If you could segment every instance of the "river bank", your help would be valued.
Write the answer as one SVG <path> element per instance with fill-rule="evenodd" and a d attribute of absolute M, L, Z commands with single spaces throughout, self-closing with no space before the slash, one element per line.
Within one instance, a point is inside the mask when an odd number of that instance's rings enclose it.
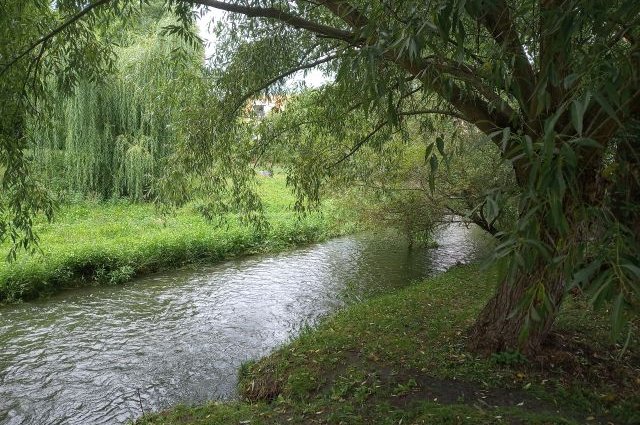
<path fill-rule="evenodd" d="M 631 424 L 640 422 L 640 356 L 636 339 L 624 353 L 608 339 L 608 323 L 585 309 L 581 299 L 569 300 L 560 316 L 553 342 L 539 358 L 526 360 L 512 353 L 504 353 L 488 359 L 476 357 L 465 351 L 465 330 L 494 290 L 496 270 L 484 271 L 476 266 L 463 266 L 409 287 L 346 308 L 265 358 L 241 367 L 239 389 L 243 401 L 195 406 L 179 406 L 160 414 L 149 415 L 139 421 L 138 425 L 209 424 L 341 424 L 530 423 L 545 424 L 612 423 Z"/>
<path fill-rule="evenodd" d="M 194 264 L 145 276 L 128 285 L 104 285 L 74 289 L 26 303 L 14 303 L 0 308 L 0 398 L 0 425 L 108 425 L 129 423 L 145 413 L 163 411 L 181 403 L 204 403 L 210 400 L 233 400 L 237 397 L 238 369 L 249 360 L 262 358 L 318 324 L 326 317 L 345 307 L 401 288 L 448 269 L 458 263 L 478 261 L 486 255 L 490 241 L 481 230 L 452 223 L 437 230 L 433 235 L 438 247 L 409 246 L 405 238 L 392 231 L 358 233 L 279 252 L 244 256 L 216 263 Z"/>
<path fill-rule="evenodd" d="M 329 199 L 319 212 L 300 217 L 291 209 L 294 199 L 281 174 L 277 174 L 272 178 L 260 178 L 260 192 L 271 227 L 266 232 L 258 232 L 253 227 L 241 224 L 236 217 L 230 217 L 222 224 L 205 220 L 195 204 L 188 205 L 165 217 L 160 216 L 150 204 L 133 204 L 125 201 L 103 202 L 84 202 L 62 206 L 53 223 L 37 223 L 35 227 L 40 237 L 41 252 L 33 255 L 21 253 L 16 261 L 10 263 L 4 259 L 0 262 L 0 303 L 32 299 L 55 293 L 67 288 L 97 285 L 116 285 L 153 272 L 170 269 L 197 262 L 213 262 L 249 254 L 280 251 L 290 247 L 318 241 L 353 232 L 356 227 L 354 216 Z M 0 254 L 5 259 L 9 247 L 5 244 L 0 250 Z"/>

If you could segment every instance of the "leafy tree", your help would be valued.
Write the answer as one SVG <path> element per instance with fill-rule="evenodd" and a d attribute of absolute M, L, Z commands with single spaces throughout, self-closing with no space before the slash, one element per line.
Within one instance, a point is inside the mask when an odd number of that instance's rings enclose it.
<path fill-rule="evenodd" d="M 180 106 L 189 98 L 190 87 L 201 78 L 204 55 L 202 49 L 193 49 L 176 36 L 163 35 L 163 28 L 174 23 L 174 17 L 164 15 L 153 9 L 143 9 L 138 23 L 129 22 L 124 32 L 121 26 L 112 25 L 101 32 L 118 38 L 118 46 L 113 49 L 117 57 L 113 70 L 98 81 L 79 80 L 69 94 L 57 87 L 53 81 L 48 81 L 46 87 L 49 92 L 51 110 L 46 118 L 39 115 L 27 116 L 26 132 L 34 159 L 34 166 L 47 182 L 47 186 L 63 196 L 67 191 L 84 195 L 96 195 L 103 199 L 113 196 L 126 196 L 135 200 L 147 199 L 155 195 L 152 186 L 156 178 L 162 174 L 164 163 L 179 137 Z"/>
<path fill-rule="evenodd" d="M 306 126 L 328 135 L 322 155 L 304 157 L 305 145 L 291 139 L 291 148 L 299 152 L 290 179 L 303 205 L 317 201 L 322 183 L 338 168 L 347 168 L 356 152 L 366 145 L 382 146 L 392 133 L 402 131 L 410 115 L 426 123 L 432 115 L 453 116 L 477 128 L 500 150 L 503 160 L 511 166 L 518 188 L 518 220 L 513 230 L 503 235 L 494 255 L 508 264 L 504 279 L 471 330 L 470 348 L 482 351 L 500 351 L 517 348 L 528 353 L 537 351 L 549 332 L 567 289 L 576 285 L 591 295 L 594 304 L 610 303 L 614 334 L 621 332 L 631 311 L 637 310 L 640 292 L 639 205 L 640 188 L 637 125 L 640 115 L 640 3 L 636 0 L 394 0 L 290 0 L 169 1 L 186 23 L 193 17 L 192 5 L 204 5 L 229 12 L 219 30 L 210 95 L 194 99 L 191 121 L 200 125 L 187 138 L 170 176 L 176 177 L 188 171 L 210 170 L 213 186 L 231 191 L 237 202 L 250 209 L 258 207 L 249 178 L 257 144 L 239 118 L 245 100 L 262 90 L 277 91 L 284 79 L 301 70 L 322 67 L 334 80 L 317 95 L 318 112 Z M 13 58 L 36 58 L 41 45 L 65 39 L 46 25 L 41 31 L 54 35 L 36 43 L 17 44 Z M 115 15 L 135 2 L 102 0 L 85 7 L 73 16 L 96 16 L 97 5 Z M 496 215 L 500 190 L 483 201 L 486 214 Z M 426 155 L 429 168 L 436 173 L 440 164 L 430 143 Z M 12 59 L 0 71 L 4 75 L 27 63 Z M 188 24 L 173 28 L 188 38 Z M 361 122 L 375 123 L 360 135 Z M 86 45 L 78 42 L 73 51 L 81 51 Z M 71 32 L 72 25 L 56 27 Z"/>
<path fill-rule="evenodd" d="M 375 225 L 391 226 L 404 232 L 410 241 L 428 239 L 435 225 L 455 218 L 475 223 L 497 238 L 514 220 L 514 209 L 513 195 L 517 192 L 511 168 L 500 159 L 499 149 L 486 141 L 482 134 L 473 128 L 458 121 L 452 123 L 449 119 L 427 120 L 411 116 L 385 134 L 375 134 L 353 155 L 341 163 L 334 164 L 336 147 L 342 145 L 346 153 L 366 134 L 378 124 L 375 117 L 352 113 L 349 121 L 342 120 L 339 126 L 328 126 L 323 116 L 325 103 L 333 107 L 333 102 L 319 102 L 326 90 L 310 90 L 291 96 L 284 111 L 267 116 L 253 132 L 258 135 L 257 160 L 268 163 L 277 163 L 288 168 L 288 174 L 303 181 L 309 170 L 308 162 L 332 169 L 321 186 L 334 197 L 350 197 L 358 207 L 364 220 Z M 425 167 L 425 145 L 429 156 Z M 432 170 L 433 158 L 439 166 Z M 363 195 L 370 198 L 361 203 Z M 501 196 L 493 196 L 497 191 Z"/>

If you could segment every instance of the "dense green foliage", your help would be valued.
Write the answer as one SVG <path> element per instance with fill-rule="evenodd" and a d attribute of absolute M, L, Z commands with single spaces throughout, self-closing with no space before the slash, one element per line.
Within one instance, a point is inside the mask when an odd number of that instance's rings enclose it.
<path fill-rule="evenodd" d="M 229 147 L 238 136 L 236 98 L 261 89 L 278 90 L 272 83 L 291 70 L 321 66 L 335 79 L 308 99 L 301 112 L 289 108 L 276 126 L 263 125 L 257 149 L 267 151 L 280 143 L 274 154 L 285 151 L 291 180 L 303 204 L 312 205 L 320 196 L 324 185 L 332 186 L 342 176 L 347 183 L 362 182 L 356 156 L 368 147 L 389 159 L 385 162 L 364 160 L 365 165 L 392 179 L 399 166 L 393 161 L 396 138 L 424 146 L 425 153 L 418 164 L 427 166 L 429 190 L 454 178 L 445 160 L 454 149 L 456 137 L 436 137 L 433 115 L 453 117 L 465 143 L 477 138 L 494 146 L 505 165 L 511 168 L 517 189 L 500 179 L 488 178 L 483 189 L 459 203 L 464 213 L 501 238 L 495 257 L 510 259 L 503 286 L 481 316 L 476 327 L 478 349 L 489 351 L 510 347 L 536 352 L 550 331 L 558 308 L 569 289 L 576 287 L 589 293 L 595 306 L 612 303 L 612 334 L 628 333 L 627 313 L 638 309 L 640 207 L 636 194 L 639 187 L 637 144 L 634 123 L 638 120 L 640 7 L 636 1 L 511 2 L 497 1 L 374 2 L 323 0 L 318 7 L 302 2 L 265 2 L 257 0 L 241 5 L 234 2 L 204 1 L 199 3 L 234 12 L 219 32 L 221 46 L 216 63 L 225 73 L 217 80 L 223 103 L 204 113 L 217 113 L 211 132 L 217 134 L 217 142 L 208 149 L 212 156 L 236 153 Z M 512 216 L 516 224 L 499 230 L 493 225 L 503 216 Z M 202 150 L 199 140 L 187 139 L 194 150 Z M 461 195 L 449 192 L 444 199 Z M 433 204 L 420 197 L 423 205 Z"/>
<path fill-rule="evenodd" d="M 324 321 L 317 329 L 308 331 L 267 357 L 242 367 L 240 382 L 241 402 L 215 403 L 194 407 L 180 406 L 163 413 L 150 415 L 140 420 L 140 424 L 315 424 L 459 424 L 516 423 L 539 424 L 580 424 L 592 422 L 634 423 L 639 419 L 640 395 L 638 391 L 637 348 L 618 359 L 610 359 L 620 353 L 608 343 L 606 326 L 592 313 L 586 313 L 580 300 L 567 304 L 559 318 L 559 337 L 556 348 L 546 356 L 529 362 L 514 353 L 504 352 L 489 358 L 479 358 L 464 350 L 467 328 L 492 293 L 497 276 L 495 271 L 481 271 L 476 265 L 457 268 L 431 279 L 349 307 Z M 585 340 L 595 344 L 586 349 Z"/>
<path fill-rule="evenodd" d="M 180 134 L 154 191 L 164 203 L 178 207 L 194 197 L 208 196 L 205 210 L 214 216 L 242 210 L 242 217 L 263 225 L 264 207 L 253 186 L 256 163 L 265 156 L 274 157 L 289 173 L 288 182 L 294 189 L 299 209 L 313 208 L 330 189 L 345 190 L 336 183 L 361 184 L 364 175 L 384 175 L 385 185 L 402 176 L 396 147 L 404 143 L 424 147 L 418 179 L 403 173 L 410 190 L 426 182 L 430 192 L 410 199 L 391 199 L 391 207 L 431 213 L 433 205 L 452 207 L 500 238 L 494 257 L 508 260 L 503 282 L 474 325 L 474 349 L 487 352 L 510 348 L 536 353 L 551 331 L 557 312 L 570 289 L 587 292 L 593 305 L 610 308 L 613 335 L 630 335 L 629 317 L 638 309 L 640 270 L 640 186 L 637 124 L 640 119 L 640 4 L 635 0 L 524 0 L 441 0 L 429 1 L 298 0 L 192 1 L 151 2 L 152 10 L 170 10 L 177 20 L 166 28 L 192 46 L 196 41 L 193 34 L 194 4 L 230 12 L 217 27 L 217 45 L 207 77 L 191 87 L 188 106 L 181 111 Z M 82 91 L 82 82 L 103 80 L 97 69 L 114 68 L 109 32 L 113 25 L 129 22 L 150 3 L 131 0 L 98 0 L 89 4 L 61 0 L 53 10 L 47 2 L 34 2 L 31 9 L 8 2 L 7 10 L 23 30 L 6 51 L 2 73 L 17 119 L 3 124 L 4 141 L 20 141 L 22 148 L 6 143 L 5 164 L 14 167 L 24 163 L 23 117 L 43 115 L 27 107 L 27 100 L 40 97 L 50 75 L 60 75 L 60 87 Z M 280 122 L 254 120 L 243 106 L 256 93 L 283 93 L 283 82 L 297 71 L 320 67 L 331 77 L 331 82 L 303 100 L 302 107 L 288 108 Z M 29 219 L 38 210 L 51 210 L 24 166 L 10 176 L 14 188 L 7 200 L 9 229 L 24 244 L 34 240 Z M 493 146 L 478 158 L 465 149 L 485 183 L 468 192 L 463 176 L 449 169 L 456 143 L 477 140 Z M 118 174 L 132 177 L 128 187 L 111 189 L 111 193 L 143 192 L 140 174 L 150 174 L 137 155 L 135 172 Z M 148 138 L 131 138 L 122 154 L 146 151 Z M 457 131 L 437 135 L 440 121 L 452 118 Z M 39 27 L 31 18 L 39 10 L 47 17 Z M 485 163 L 495 165 L 496 174 L 489 174 Z M 422 229 L 430 220 L 413 220 Z M 30 80 L 35 89 L 20 90 Z M 445 194 L 432 195 L 440 184 Z M 489 162 L 497 154 L 502 164 Z M 33 36 L 45 36 L 33 44 Z"/>
<path fill-rule="evenodd" d="M 119 45 L 114 51 L 116 58 L 112 71 L 96 82 L 81 78 L 69 94 L 51 82 L 49 86 L 51 111 L 44 120 L 40 115 L 28 116 L 26 132 L 33 158 L 34 167 L 51 192 L 62 198 L 71 194 L 107 199 L 113 197 L 127 197 L 134 200 L 151 199 L 154 195 L 153 188 L 181 136 L 180 115 L 183 106 L 190 98 L 190 89 L 202 78 L 203 54 L 202 49 L 193 49 L 178 36 L 165 34 L 163 28 L 173 23 L 174 19 L 152 10 L 139 18 L 141 22 L 124 31 L 118 28 L 107 30 L 105 37 L 119 36 Z"/>
<path fill-rule="evenodd" d="M 82 202 L 63 206 L 52 223 L 40 222 L 36 227 L 41 237 L 41 252 L 33 255 L 21 255 L 15 262 L 0 262 L 0 302 L 34 298 L 72 286 L 102 284 L 120 284 L 138 275 L 200 261 L 216 261 L 243 254 L 280 250 L 293 246 L 354 231 L 354 216 L 333 202 L 327 202 L 319 212 L 302 218 L 292 211 L 293 195 L 285 186 L 283 175 L 260 180 L 259 189 L 271 227 L 261 231 L 252 226 L 242 225 L 236 217 L 229 215 L 223 220 L 207 221 L 200 212 L 201 203 L 195 202 L 187 205 L 168 216 L 159 214 L 150 204 L 133 204 L 124 200 L 101 203 Z"/>

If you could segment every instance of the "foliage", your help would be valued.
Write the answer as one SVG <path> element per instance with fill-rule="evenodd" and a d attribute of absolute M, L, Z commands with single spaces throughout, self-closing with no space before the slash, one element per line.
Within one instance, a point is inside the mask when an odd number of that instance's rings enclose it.
<path fill-rule="evenodd" d="M 98 81 L 79 80 L 69 95 L 51 83 L 53 109 L 45 121 L 42 116 L 28 116 L 26 131 L 34 161 L 42 180 L 50 182 L 49 189 L 59 197 L 71 193 L 96 196 L 103 199 L 121 195 L 136 200 L 149 199 L 154 196 L 153 185 L 166 165 L 166 160 L 180 136 L 179 115 L 181 107 L 189 97 L 190 88 L 201 76 L 203 54 L 201 49 L 192 49 L 179 37 L 162 35 L 163 28 L 175 21 L 169 16 L 161 17 L 139 28 L 135 27 L 119 35 L 121 46 L 113 50 L 117 57 L 113 71 Z"/>
<path fill-rule="evenodd" d="M 259 221 L 263 209 L 253 179 L 256 160 L 275 137 L 288 140 L 282 159 L 302 211 L 313 208 L 336 176 L 347 181 L 359 173 L 355 154 L 367 145 L 381 153 L 393 148 L 395 137 L 424 142 L 429 189 L 433 192 L 451 147 L 442 137 L 433 141 L 434 116 L 456 118 L 481 131 L 513 173 L 518 190 L 499 185 L 486 187 L 471 212 L 492 223 L 506 206 L 517 219 L 515 226 L 496 230 L 501 240 L 494 257 L 509 260 L 498 294 L 478 318 L 475 341 L 489 351 L 522 348 L 535 352 L 546 338 L 568 289 L 573 285 L 590 293 L 594 305 L 611 305 L 613 335 L 621 333 L 630 312 L 638 309 L 640 268 L 638 237 L 640 233 L 638 158 L 635 125 L 640 117 L 640 33 L 640 4 L 635 0 L 581 0 L 545 1 L 479 0 L 393 1 L 333 0 L 304 1 L 254 0 L 243 2 L 204 0 L 189 2 L 174 0 L 166 5 L 177 13 L 179 24 L 172 29 L 190 43 L 189 26 L 194 16 L 192 4 L 206 5 L 230 12 L 218 27 L 218 44 L 207 82 L 195 88 L 183 124 L 190 130 L 178 144 L 162 180 L 161 195 L 170 204 L 179 205 L 187 201 L 186 188 L 197 175 L 199 192 L 211 194 L 211 212 L 245 211 L 243 216 Z M 260 92 L 281 93 L 283 81 L 294 73 L 313 68 L 321 68 L 334 79 L 307 100 L 315 106 L 305 120 L 291 120 L 275 134 L 266 124 L 252 123 L 242 107 L 247 99 Z M 137 1 L 112 1 L 86 13 L 91 18 L 126 14 L 141 4 Z M 74 66 L 70 76 L 83 69 L 77 54 L 96 45 L 88 35 L 64 51 Z M 77 11 L 77 3 L 60 2 L 60 12 L 66 17 Z M 84 20 L 61 29 L 84 33 Z M 380 171 L 394 175 L 394 167 L 389 163 Z M 63 40 L 52 33 L 43 44 Z M 27 43 L 21 42 L 10 49 L 19 53 Z M 28 61 L 14 61 L 10 64 L 26 67 Z M 42 43 L 27 51 L 35 56 Z M 62 51 L 49 46 L 52 56 Z"/>
<path fill-rule="evenodd" d="M 234 13 L 220 30 L 221 48 L 217 62 L 225 73 L 216 80 L 225 106 L 215 108 L 221 118 L 213 122 L 218 141 L 213 148 L 218 153 L 237 137 L 235 99 L 267 86 L 294 69 L 322 66 L 336 78 L 309 100 L 316 110 L 277 135 L 289 139 L 290 181 L 300 198 L 299 207 L 313 206 L 322 193 L 321 188 L 345 167 L 344 178 L 354 177 L 354 153 L 366 145 L 383 152 L 394 137 L 411 137 L 411 125 L 427 130 L 433 114 L 455 117 L 476 126 L 499 151 L 503 161 L 512 168 L 519 190 L 506 190 L 493 182 L 471 209 L 491 224 L 509 206 L 518 223 L 505 231 L 490 229 L 502 239 L 494 257 L 510 259 L 501 291 L 519 299 L 487 308 L 477 325 L 478 342 L 491 350 L 520 347 L 535 351 L 547 334 L 571 281 L 591 292 L 594 303 L 612 302 L 612 333 L 619 336 L 629 311 L 638 307 L 638 200 L 628 195 L 623 215 L 611 195 L 615 181 L 625 181 L 623 193 L 634 193 L 639 182 L 631 167 L 612 167 L 620 172 L 608 182 L 600 177 L 612 161 L 637 165 L 636 139 L 629 133 L 638 114 L 638 23 L 640 12 L 637 1 L 510 2 L 501 0 L 489 1 L 373 2 L 324 0 L 316 7 L 299 1 L 294 8 L 286 2 L 250 2 L 242 6 L 221 2 L 201 2 Z M 444 166 L 442 153 L 452 146 L 437 141 L 426 145 L 426 158 L 432 177 Z M 256 76 L 251 64 L 266 63 L 263 77 Z M 430 178 L 430 191 L 443 179 Z M 517 304 L 521 312 L 513 316 L 510 305 Z M 500 320 L 490 316 L 503 307 Z M 481 337 L 492 326 L 494 330 L 490 338 Z M 259 142 L 267 144 L 274 138 L 262 137 Z M 508 322 L 509 332 L 499 331 Z"/>
<path fill-rule="evenodd" d="M 640 395 L 634 380 L 638 375 L 638 344 L 620 360 L 603 360 L 617 355 L 619 349 L 611 347 L 597 315 L 577 305 L 566 305 L 560 315 L 559 332 L 566 333 L 569 341 L 590 341 L 603 345 L 567 347 L 540 361 L 554 363 L 543 368 L 538 361 L 496 364 L 491 358 L 481 358 L 464 350 L 465 329 L 492 293 L 498 274 L 495 270 L 481 271 L 476 265 L 456 268 L 420 283 L 348 307 L 268 356 L 244 365 L 240 375 L 242 401 L 214 402 L 197 406 L 176 406 L 165 412 L 144 416 L 138 424 L 237 424 L 320 423 L 379 424 L 500 423 L 578 424 L 590 421 L 633 423 L 638 420 L 637 411 Z M 620 369 L 629 371 L 626 378 L 615 377 Z M 511 354 L 508 359 L 516 359 L 519 355 Z"/>
<path fill-rule="evenodd" d="M 152 205 L 131 203 L 123 200 L 101 203 L 84 202 L 62 206 L 53 223 L 39 222 L 35 228 L 41 236 L 41 253 L 19 256 L 15 262 L 0 262 L 0 301 L 13 301 L 32 298 L 58 291 L 68 286 L 102 284 L 122 284 L 137 275 L 200 261 L 215 261 L 239 255 L 267 251 L 275 251 L 353 231 L 353 217 L 341 207 L 330 201 L 326 202 L 320 212 L 301 219 L 291 209 L 294 198 L 284 184 L 284 176 L 278 175 L 260 181 L 261 197 L 265 203 L 267 216 L 272 224 L 267 232 L 260 232 L 252 227 L 243 226 L 234 215 L 227 216 L 225 223 L 207 221 L 196 209 L 197 203 L 189 204 L 169 216 L 158 214 Z M 3 250 L 10 249 L 5 243 Z"/>

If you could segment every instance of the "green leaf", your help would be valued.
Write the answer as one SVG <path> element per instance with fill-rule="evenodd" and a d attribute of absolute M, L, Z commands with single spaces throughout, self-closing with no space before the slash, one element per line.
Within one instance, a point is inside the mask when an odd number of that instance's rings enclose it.
<path fill-rule="evenodd" d="M 444 145 L 444 141 L 442 137 L 440 136 L 439 135 L 436 139 L 436 142 L 437 148 L 439 152 L 443 157 L 445 156 Z"/>
<path fill-rule="evenodd" d="M 574 151 L 567 143 L 563 143 L 561 147 L 560 152 L 565 162 L 566 163 L 572 167 L 570 168 L 576 168 L 578 161 L 576 155 Z"/>
<path fill-rule="evenodd" d="M 574 273 L 573 277 L 570 283 L 570 286 L 575 286 L 581 284 L 586 284 L 594 273 L 594 272 L 600 268 L 602 261 L 597 260 L 590 263 L 590 264 Z"/>
<path fill-rule="evenodd" d="M 583 122 L 584 112 L 581 113 L 580 108 L 576 101 L 573 101 L 571 105 L 570 111 L 571 115 L 571 121 L 573 126 L 577 133 L 581 136 L 583 131 Z"/>
<path fill-rule="evenodd" d="M 632 272 L 636 277 L 636 278 L 640 279 L 640 267 L 637 266 L 633 264 L 627 263 L 623 264 L 620 266 Z"/>
<path fill-rule="evenodd" d="M 611 288 L 612 280 L 612 276 L 610 271 L 606 270 L 595 278 L 590 286 L 593 293 L 591 297 L 590 302 L 596 310 L 601 307 L 605 300 L 609 298 L 609 294 L 608 293 Z"/>
<path fill-rule="evenodd" d="M 544 127 L 544 132 L 545 138 L 552 138 L 555 134 L 555 127 L 559 118 L 564 112 L 564 108 L 561 107 L 550 117 L 545 120 Z"/>
<path fill-rule="evenodd" d="M 533 147 L 533 142 L 530 136 L 529 135 L 525 135 L 524 140 L 525 138 L 524 148 L 526 155 L 530 158 L 532 157 L 534 152 Z"/>
<path fill-rule="evenodd" d="M 486 199 L 486 205 L 487 210 L 486 212 L 487 218 L 490 222 L 497 218 L 500 213 L 500 209 L 499 205 L 493 196 L 488 196 Z"/>
<path fill-rule="evenodd" d="M 435 145 L 433 142 L 429 144 L 428 144 L 425 150 L 425 154 L 424 159 L 425 164 L 427 163 L 432 154 L 433 149 Z"/>
<path fill-rule="evenodd" d="M 510 127 L 506 127 L 502 132 L 502 139 L 501 143 L 502 151 L 506 151 L 511 134 L 511 130 Z"/>
<path fill-rule="evenodd" d="M 530 314 L 531 318 L 534 322 L 540 322 L 542 319 L 541 315 L 539 313 L 536 308 L 532 306 L 530 310 Z"/>
<path fill-rule="evenodd" d="M 575 82 L 579 77 L 577 74 L 573 73 L 571 74 L 570 74 L 566 77 L 565 78 L 563 82 L 565 90 L 571 87 L 572 87 Z"/>
<path fill-rule="evenodd" d="M 623 125 L 620 121 L 616 113 L 613 108 L 605 98 L 598 93 L 597 92 L 593 94 L 594 98 L 602 108 L 611 118 L 615 120 L 617 124 L 623 127 Z"/>
<path fill-rule="evenodd" d="M 582 135 L 583 129 L 583 122 L 584 116 L 588 107 L 590 103 L 591 97 L 591 92 L 586 92 L 580 99 L 576 99 L 572 102 L 570 107 L 571 121 L 574 128 L 580 136 Z"/>
<path fill-rule="evenodd" d="M 438 167 L 438 160 L 436 156 L 432 155 L 430 159 L 430 164 L 431 172 L 429 175 L 429 183 L 430 189 L 432 193 L 435 191 L 435 177 Z"/>
<path fill-rule="evenodd" d="M 581 137 L 579 138 L 573 139 L 569 142 L 575 145 L 600 149 L 604 147 L 599 143 L 593 139 L 589 138 Z"/>
<path fill-rule="evenodd" d="M 438 168 L 439 162 L 436 156 L 434 155 L 432 155 L 430 159 L 430 163 L 431 173 L 434 174 L 436 173 Z"/>

